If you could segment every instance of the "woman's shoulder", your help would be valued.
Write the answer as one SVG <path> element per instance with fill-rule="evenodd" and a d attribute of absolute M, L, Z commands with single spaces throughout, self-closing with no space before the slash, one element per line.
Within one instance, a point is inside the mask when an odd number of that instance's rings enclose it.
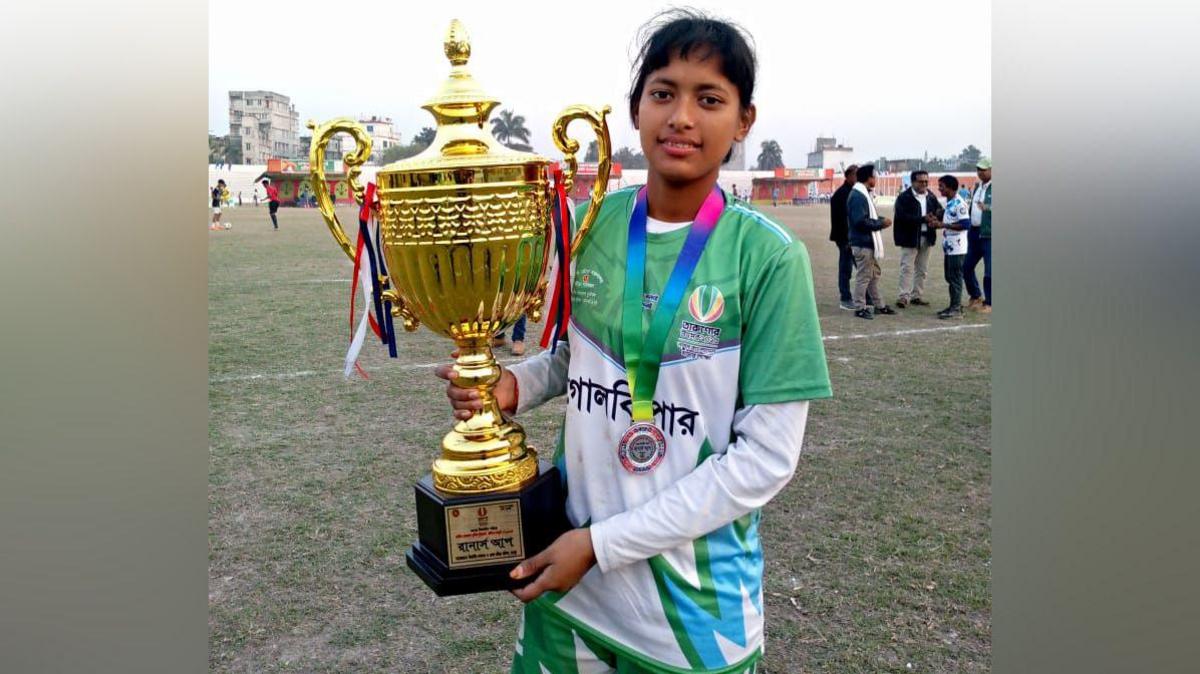
<path fill-rule="evenodd" d="M 729 219 L 746 245 L 776 250 L 800 243 L 791 230 L 777 220 L 759 210 L 752 205 L 740 202 L 727 203 L 725 217 Z"/>

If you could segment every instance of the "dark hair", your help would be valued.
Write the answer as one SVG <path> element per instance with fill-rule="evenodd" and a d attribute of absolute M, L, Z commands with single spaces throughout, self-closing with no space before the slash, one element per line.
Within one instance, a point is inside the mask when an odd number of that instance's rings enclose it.
<path fill-rule="evenodd" d="M 910 178 L 912 181 L 916 181 L 917 177 L 923 175 L 928 175 L 928 172 L 924 170 L 915 170 L 910 174 Z"/>
<path fill-rule="evenodd" d="M 693 53 L 701 60 L 717 55 L 721 72 L 738 90 L 740 110 L 746 110 L 752 103 L 756 77 L 757 61 L 749 34 L 732 22 L 713 18 L 697 10 L 676 8 L 660 13 L 639 31 L 640 46 L 634 64 L 634 76 L 629 95 L 629 110 L 631 119 L 635 119 L 646 81 L 651 73 L 667 66 L 674 56 L 687 60 Z M 732 155 L 732 147 L 724 160 L 728 161 Z"/>
<path fill-rule="evenodd" d="M 856 172 L 856 181 L 864 183 L 872 177 L 874 176 L 875 168 L 873 164 L 867 164 L 858 168 Z"/>
<path fill-rule="evenodd" d="M 855 174 L 857 180 L 857 174 L 858 166 L 854 164 L 850 164 L 852 165 L 847 166 L 844 172 L 844 177 L 849 177 L 851 174 Z"/>
<path fill-rule="evenodd" d="M 225 183 L 226 182 L 222 179 L 219 179 L 218 182 L 219 185 L 224 185 Z"/>
<path fill-rule="evenodd" d="M 938 182 L 947 186 L 951 189 L 957 191 L 959 186 L 959 182 L 955 176 L 951 175 L 943 175 L 938 180 Z"/>

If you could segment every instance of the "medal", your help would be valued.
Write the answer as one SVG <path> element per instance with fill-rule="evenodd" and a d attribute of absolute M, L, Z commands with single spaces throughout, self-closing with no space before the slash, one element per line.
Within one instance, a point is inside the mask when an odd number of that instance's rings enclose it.
<path fill-rule="evenodd" d="M 646 473 L 657 467 L 665 455 L 666 449 L 666 439 L 661 430 L 651 422 L 634 422 L 621 437 L 618 446 L 618 457 L 624 467 L 630 472 L 635 474 Z"/>
<path fill-rule="evenodd" d="M 625 283 L 622 304 L 622 328 L 623 350 L 632 405 L 631 410 L 632 423 L 619 440 L 617 452 L 620 463 L 632 474 L 643 474 L 652 471 L 662 462 L 666 452 L 666 436 L 653 422 L 653 400 L 664 346 L 675 315 L 710 235 L 716 226 L 724 207 L 724 198 L 718 187 L 714 186 L 697 213 L 666 284 L 656 303 L 648 331 L 643 336 L 642 321 L 644 311 L 643 288 L 645 280 L 646 231 L 648 205 L 646 186 L 639 190 L 629 224 Z"/>

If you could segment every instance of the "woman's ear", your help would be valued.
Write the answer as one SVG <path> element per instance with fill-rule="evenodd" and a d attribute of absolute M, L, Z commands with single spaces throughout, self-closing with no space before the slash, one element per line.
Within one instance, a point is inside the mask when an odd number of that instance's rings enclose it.
<path fill-rule="evenodd" d="M 735 140 L 739 142 L 743 141 L 748 135 L 752 127 L 756 120 L 756 106 L 753 103 L 740 113 L 738 132 L 735 135 Z"/>

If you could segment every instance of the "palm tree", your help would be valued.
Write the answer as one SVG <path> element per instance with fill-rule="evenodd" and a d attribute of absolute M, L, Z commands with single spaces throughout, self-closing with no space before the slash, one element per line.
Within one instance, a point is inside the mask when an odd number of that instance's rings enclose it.
<path fill-rule="evenodd" d="M 491 119 L 493 136 L 501 143 L 514 149 L 523 149 L 527 151 L 530 138 L 530 132 L 525 126 L 525 118 L 508 110 L 500 110 L 498 117 Z"/>
<path fill-rule="evenodd" d="M 761 151 L 757 158 L 757 165 L 756 170 L 770 170 L 784 166 L 781 146 L 774 140 L 766 140 L 761 145 Z"/>

